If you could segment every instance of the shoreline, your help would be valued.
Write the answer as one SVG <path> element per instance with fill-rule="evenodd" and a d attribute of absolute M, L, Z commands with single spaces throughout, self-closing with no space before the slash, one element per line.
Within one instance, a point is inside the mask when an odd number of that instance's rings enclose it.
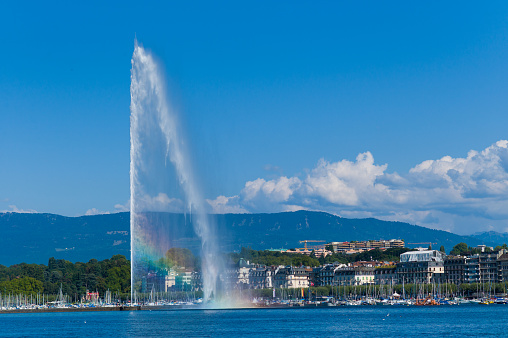
<path fill-rule="evenodd" d="M 210 308 L 198 306 L 180 305 L 172 306 L 156 305 L 140 306 L 142 305 L 130 306 L 85 307 L 77 308 L 70 307 L 68 308 L 52 308 L 30 309 L 20 309 L 0 310 L 0 314 L 9 314 L 46 313 L 77 312 L 126 311 L 171 311 L 218 310 L 237 310 L 268 309 L 306 309 L 327 308 L 331 309 L 340 307 L 343 308 L 357 307 L 344 304 L 337 304 L 333 305 L 329 304 L 314 304 L 262 304 L 244 307 L 218 308 Z M 370 305 L 362 305 L 362 307 L 389 307 L 409 307 L 405 304 L 397 304 L 387 305 L 374 304 Z M 418 307 L 422 306 L 426 307 L 431 305 L 446 306 L 445 304 L 420 304 L 416 305 L 411 305 Z M 472 306 L 479 305 L 481 304 L 469 303 L 462 304 L 462 306 Z M 500 304 L 490 303 L 493 305 L 498 305 Z"/>
<path fill-rule="evenodd" d="M 31 309 L 20 309 L 0 310 L 0 314 L 9 314 L 24 313 L 22 314 L 31 313 L 46 313 L 69 312 L 84 312 L 107 311 L 138 311 L 142 310 L 142 306 L 115 306 L 113 307 L 91 307 L 71 308 L 73 307 L 67 308 L 53 308 Z"/>

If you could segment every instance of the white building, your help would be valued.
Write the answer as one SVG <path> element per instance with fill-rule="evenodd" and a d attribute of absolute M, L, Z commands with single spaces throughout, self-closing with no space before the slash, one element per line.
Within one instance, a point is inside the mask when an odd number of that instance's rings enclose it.
<path fill-rule="evenodd" d="M 275 275 L 274 280 L 274 288 L 305 288 L 309 287 L 309 273 L 310 271 L 305 268 L 288 267 L 284 267 L 279 269 Z"/>

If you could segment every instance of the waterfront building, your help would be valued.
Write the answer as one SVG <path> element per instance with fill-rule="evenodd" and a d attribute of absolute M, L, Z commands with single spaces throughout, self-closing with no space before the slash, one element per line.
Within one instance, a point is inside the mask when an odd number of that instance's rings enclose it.
<path fill-rule="evenodd" d="M 446 256 L 440 251 L 423 249 L 418 251 L 411 251 L 401 254 L 399 263 L 371 261 L 360 261 L 351 263 L 347 265 L 336 262 L 317 267 L 267 266 L 254 265 L 243 259 L 236 264 L 231 264 L 220 276 L 220 280 L 224 287 L 233 289 L 246 288 L 258 289 L 271 288 L 306 288 L 310 286 L 329 286 L 374 284 L 381 285 L 389 285 L 407 283 L 430 283 L 435 282 L 459 284 L 466 283 L 496 283 L 508 281 L 508 253 L 504 250 L 484 252 L 466 257 L 462 256 Z M 161 292 L 175 290 L 202 290 L 201 272 L 179 267 L 151 271 L 142 279 L 142 291 L 147 292 L 154 291 Z"/>
<path fill-rule="evenodd" d="M 420 250 L 416 251 L 409 251 L 404 253 L 400 255 L 400 262 L 419 262 L 434 261 L 438 261 L 442 262 L 445 256 L 445 254 L 437 250 Z"/>
<path fill-rule="evenodd" d="M 250 261 L 245 261 L 242 257 L 239 261 L 238 265 L 236 281 L 236 284 L 241 286 L 242 289 L 244 286 L 249 284 L 249 274 L 250 270 L 254 267 L 248 262 Z"/>
<path fill-rule="evenodd" d="M 498 265 L 498 282 L 507 282 L 508 280 L 508 253 L 505 253 L 499 257 L 497 261 Z"/>
<path fill-rule="evenodd" d="M 317 266 L 319 267 L 312 268 L 310 272 L 309 273 L 309 285 L 312 286 L 322 286 L 320 274 L 321 270 L 323 270 L 323 266 Z"/>
<path fill-rule="evenodd" d="M 498 272 L 498 265 L 497 261 L 506 251 L 502 249 L 497 251 L 483 252 L 479 254 L 480 281 L 484 283 L 497 283 L 499 279 Z"/>
<path fill-rule="evenodd" d="M 169 288 L 173 287 L 175 284 L 175 271 L 172 269 L 164 269 L 156 271 L 152 271 L 148 273 L 146 279 L 144 279 L 145 283 L 143 290 L 146 292 L 154 291 L 159 292 L 167 292 Z"/>
<path fill-rule="evenodd" d="M 172 269 L 168 269 L 170 270 L 166 270 L 166 273 L 164 277 L 164 285 L 162 289 L 165 293 L 166 292 L 176 284 L 176 274 L 174 270 Z"/>
<path fill-rule="evenodd" d="M 481 279 L 480 271 L 479 254 L 474 254 L 476 255 L 471 255 L 467 257 L 466 258 L 464 270 L 464 282 L 467 283 L 479 283 Z"/>
<path fill-rule="evenodd" d="M 504 260 L 503 255 L 504 257 L 506 251 L 503 249 L 498 251 L 485 251 L 478 254 L 470 255 L 465 258 L 465 262 L 463 278 L 465 283 L 496 283 L 504 281 L 503 272 L 501 268 L 502 263 Z"/>
<path fill-rule="evenodd" d="M 419 251 L 412 251 L 404 253 L 400 255 L 400 263 L 397 265 L 396 272 L 398 276 L 398 281 L 400 284 L 405 283 L 430 283 L 436 280 L 441 280 L 444 273 L 444 253 L 436 250 L 421 250 Z"/>
<path fill-rule="evenodd" d="M 281 268 L 275 273 L 274 280 L 274 288 L 305 288 L 309 287 L 309 270 L 303 267 L 294 267 L 290 266 Z"/>
<path fill-rule="evenodd" d="M 250 264 L 249 261 L 246 261 L 242 258 L 240 258 L 239 262 L 235 264 L 228 264 L 219 277 L 221 283 L 228 289 L 241 289 L 248 288 L 250 280 L 250 272 L 254 267 L 254 265 Z"/>
<path fill-rule="evenodd" d="M 390 285 L 397 284 L 398 282 L 398 278 L 395 264 L 391 265 L 388 265 L 376 267 L 374 271 L 374 278 L 375 284 L 380 285 Z"/>
<path fill-rule="evenodd" d="M 375 282 L 375 267 L 373 266 L 360 266 L 352 268 L 355 270 L 355 277 L 356 285 L 374 284 Z"/>
<path fill-rule="evenodd" d="M 355 272 L 353 268 L 351 267 L 344 267 L 346 268 L 341 268 L 335 271 L 334 278 L 334 285 L 355 285 Z"/>
<path fill-rule="evenodd" d="M 349 266 L 351 267 L 344 267 L 338 268 L 335 272 L 334 278 L 333 285 L 356 285 L 375 284 L 375 275 L 374 273 L 375 269 L 373 266 L 359 266 L 355 267 Z"/>
<path fill-rule="evenodd" d="M 196 278 L 192 275 L 197 274 L 191 270 L 179 267 L 175 269 L 171 268 L 167 269 L 160 269 L 156 271 L 150 271 L 145 278 L 142 279 L 142 290 L 145 292 L 149 292 L 153 291 L 158 292 L 168 292 L 172 290 L 184 290 L 199 289 L 199 285 L 196 282 Z"/>
<path fill-rule="evenodd" d="M 192 270 L 185 270 L 177 272 L 174 278 L 174 284 L 173 288 L 176 290 L 183 291 L 190 291 L 192 288 Z"/>
<path fill-rule="evenodd" d="M 466 282 L 466 272 L 465 274 L 466 268 L 466 262 L 467 258 L 460 256 L 447 256 L 444 260 L 444 273 L 443 282 L 459 285 Z"/>
<path fill-rule="evenodd" d="M 191 277 L 191 279 L 192 289 L 196 291 L 201 290 L 203 289 L 203 285 L 201 272 L 199 271 L 193 271 Z"/>
<path fill-rule="evenodd" d="M 338 269 L 339 269 L 339 265 L 331 264 L 326 264 L 319 272 L 319 285 L 321 286 L 332 285 L 336 285 L 335 274 Z"/>
<path fill-rule="evenodd" d="M 250 288 L 256 289 L 273 288 L 273 282 L 274 276 L 278 271 L 280 267 L 273 266 L 271 267 L 261 266 L 250 269 L 249 274 L 249 280 L 248 280 Z"/>

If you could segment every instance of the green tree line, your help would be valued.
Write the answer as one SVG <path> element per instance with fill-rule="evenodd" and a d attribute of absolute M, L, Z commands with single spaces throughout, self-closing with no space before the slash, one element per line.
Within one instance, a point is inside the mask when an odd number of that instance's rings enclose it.
<path fill-rule="evenodd" d="M 111 292 L 130 293 L 130 262 L 122 255 L 114 255 L 111 259 L 107 259 L 100 261 L 93 259 L 86 263 L 79 262 L 75 263 L 64 260 L 58 260 L 52 257 L 48 260 L 48 265 L 40 264 L 28 264 L 24 263 L 13 265 L 9 267 L 0 265 L 0 293 L 7 294 L 21 294 L 36 293 L 57 294 L 62 286 L 62 293 L 70 295 L 84 295 L 87 289 L 91 291 L 99 291 L 102 295 L 108 288 Z"/>

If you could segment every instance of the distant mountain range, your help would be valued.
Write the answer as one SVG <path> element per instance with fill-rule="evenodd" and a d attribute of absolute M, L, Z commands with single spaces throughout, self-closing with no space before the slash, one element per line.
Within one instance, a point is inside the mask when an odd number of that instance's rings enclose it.
<path fill-rule="evenodd" d="M 347 219 L 322 212 L 299 211 L 269 214 L 237 214 L 211 215 L 212 223 L 217 225 L 219 242 L 223 251 L 237 251 L 243 246 L 255 249 L 286 248 L 303 247 L 302 240 L 344 241 L 379 239 L 402 239 L 409 243 L 433 242 L 436 249 L 444 245 L 447 252 L 457 243 L 464 242 L 471 246 L 482 244 L 493 246 L 508 242 L 508 234 L 483 233 L 472 236 L 463 236 L 401 222 L 389 222 L 371 218 L 365 219 Z M 0 265 L 10 265 L 23 262 L 32 263 L 46 263 L 50 257 L 74 261 L 87 261 L 93 258 L 100 259 L 110 258 L 114 254 L 130 255 L 130 216 L 128 212 L 122 213 L 75 217 L 68 217 L 50 214 L 0 213 Z M 193 232 L 185 229 L 192 228 L 192 221 L 188 215 L 157 213 L 159 224 L 178 224 L 176 231 L 168 231 L 168 237 L 173 237 L 168 242 L 175 246 L 182 242 L 196 243 L 197 239 Z M 408 248 L 427 245 L 408 244 Z"/>
<path fill-rule="evenodd" d="M 493 231 L 488 231 L 490 232 L 478 232 L 471 235 L 471 237 L 478 239 L 478 240 L 490 243 L 494 243 L 497 245 L 501 245 L 505 243 L 507 243 L 508 245 L 508 233 L 501 233 Z"/>
<path fill-rule="evenodd" d="M 100 259 L 110 258 L 114 254 L 121 254 L 130 257 L 130 244 L 129 213 L 121 213 L 104 215 L 73 217 L 66 217 L 54 214 L 0 213 L 0 264 L 9 265 L 23 262 L 30 263 L 47 263 L 49 258 L 53 257 L 73 261 L 87 261 L 93 258 Z"/>

